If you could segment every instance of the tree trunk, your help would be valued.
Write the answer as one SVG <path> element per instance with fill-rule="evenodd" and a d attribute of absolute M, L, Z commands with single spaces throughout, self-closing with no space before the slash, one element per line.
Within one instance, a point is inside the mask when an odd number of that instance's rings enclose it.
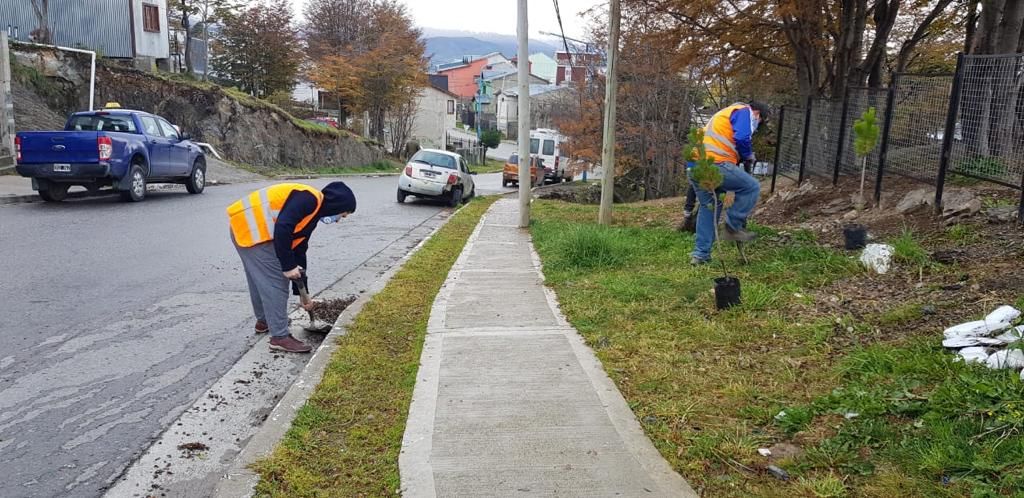
<path fill-rule="evenodd" d="M 181 23 L 185 34 L 184 51 L 185 66 L 187 74 L 193 74 L 194 72 L 193 64 L 191 58 L 191 26 L 188 12 L 183 2 L 183 9 L 181 13 Z"/>

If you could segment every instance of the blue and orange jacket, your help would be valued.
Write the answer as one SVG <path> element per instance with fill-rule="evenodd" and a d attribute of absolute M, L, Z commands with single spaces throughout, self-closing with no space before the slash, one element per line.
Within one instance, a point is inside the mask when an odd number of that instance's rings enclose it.
<path fill-rule="evenodd" d="M 755 159 L 752 147 L 752 137 L 759 124 L 759 120 L 754 116 L 753 111 L 749 105 L 741 103 L 736 103 L 725 108 L 714 114 L 705 128 L 704 141 L 707 156 L 716 162 L 726 162 L 738 165 L 742 160 Z"/>

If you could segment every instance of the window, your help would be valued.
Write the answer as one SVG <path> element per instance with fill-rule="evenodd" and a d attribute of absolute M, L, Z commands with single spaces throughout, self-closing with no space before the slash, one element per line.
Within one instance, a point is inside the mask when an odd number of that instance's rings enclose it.
<path fill-rule="evenodd" d="M 544 140 L 543 147 L 543 155 L 550 156 L 554 155 L 555 144 L 553 140 Z"/>
<path fill-rule="evenodd" d="M 455 101 L 453 100 L 447 100 L 447 114 L 451 115 L 455 114 Z"/>
<path fill-rule="evenodd" d="M 81 115 L 72 117 L 70 125 L 70 129 L 76 131 L 96 131 L 127 132 L 134 133 L 136 129 L 131 117 L 126 115 Z"/>
<path fill-rule="evenodd" d="M 533 154 L 537 154 L 539 150 L 540 144 L 540 140 L 538 139 L 531 139 L 530 142 L 530 153 Z"/>
<path fill-rule="evenodd" d="M 446 154 L 423 150 L 416 153 L 410 160 L 411 162 L 415 162 L 453 170 L 457 169 L 457 162 L 455 158 Z"/>
<path fill-rule="evenodd" d="M 518 154 L 511 154 L 507 161 L 510 164 L 518 164 Z"/>
<path fill-rule="evenodd" d="M 163 135 L 157 123 L 156 119 L 150 116 L 139 116 L 140 121 L 142 124 L 144 132 L 147 135 L 155 137 L 162 137 Z"/>
<path fill-rule="evenodd" d="M 164 137 L 169 139 L 176 140 L 180 139 L 178 131 L 169 123 L 163 119 L 159 119 L 160 128 Z"/>
<path fill-rule="evenodd" d="M 159 7 L 157 5 L 143 4 L 143 27 L 145 32 L 154 32 L 159 33 L 161 30 Z"/>

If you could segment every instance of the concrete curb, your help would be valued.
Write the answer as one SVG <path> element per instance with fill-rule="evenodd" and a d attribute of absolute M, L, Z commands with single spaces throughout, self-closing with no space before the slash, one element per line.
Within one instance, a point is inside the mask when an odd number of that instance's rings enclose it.
<path fill-rule="evenodd" d="M 338 339 L 347 333 L 347 329 L 354 321 L 365 305 L 386 286 L 398 271 L 462 209 L 464 205 L 450 215 L 398 262 L 388 270 L 368 289 L 339 316 L 332 329 L 312 356 L 291 387 L 287 390 L 261 427 L 250 439 L 235 458 L 228 471 L 220 480 L 212 496 L 222 498 L 239 498 L 252 496 L 261 476 L 249 468 L 252 463 L 271 454 L 290 427 L 300 408 L 305 405 L 316 386 L 320 383 L 331 357 L 338 346 Z"/>
<path fill-rule="evenodd" d="M 298 180 L 321 179 L 333 178 L 354 177 L 375 178 L 397 176 L 401 173 L 397 172 L 383 172 L 381 173 L 352 173 L 330 174 L 282 175 L 276 175 L 268 178 L 272 180 Z"/>

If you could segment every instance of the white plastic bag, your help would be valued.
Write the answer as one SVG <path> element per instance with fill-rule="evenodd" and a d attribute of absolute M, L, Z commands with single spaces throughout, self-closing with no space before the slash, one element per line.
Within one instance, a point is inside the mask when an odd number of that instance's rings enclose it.
<path fill-rule="evenodd" d="M 1004 344 L 1011 344 L 1019 341 L 1024 340 L 1024 326 L 1019 326 L 1007 331 L 1000 335 L 995 337 L 995 339 L 999 340 Z"/>
<path fill-rule="evenodd" d="M 1013 307 L 1004 305 L 998 308 L 986 316 L 984 320 L 972 321 L 947 328 L 944 332 L 945 338 L 964 337 L 971 337 L 988 336 L 994 333 L 1003 331 L 1011 326 L 1014 320 L 1020 317 L 1021 312 Z"/>
<path fill-rule="evenodd" d="M 1016 349 L 997 351 L 987 358 L 986 363 L 989 368 L 996 369 L 1019 369 L 1024 368 L 1024 351 Z"/>
<path fill-rule="evenodd" d="M 983 347 L 967 347 L 959 351 L 959 355 L 965 362 L 970 363 L 974 362 L 979 363 L 985 363 L 989 356 L 987 349 Z"/>
<path fill-rule="evenodd" d="M 1007 305 L 1003 305 L 992 312 L 985 317 L 985 321 L 990 324 L 1001 323 L 1010 323 L 1012 322 L 1021 316 L 1021 312 L 1012 306 Z"/>
<path fill-rule="evenodd" d="M 860 258 L 861 263 L 870 269 L 880 274 L 884 274 L 888 272 L 890 268 L 894 250 L 892 246 L 885 244 L 868 244 L 863 251 Z"/>

